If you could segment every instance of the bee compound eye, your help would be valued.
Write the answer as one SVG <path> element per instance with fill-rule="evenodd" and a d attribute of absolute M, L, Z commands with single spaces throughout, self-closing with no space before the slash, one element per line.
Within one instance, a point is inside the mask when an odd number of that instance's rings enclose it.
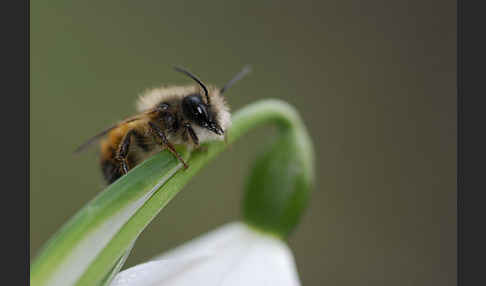
<path fill-rule="evenodd" d="M 182 103 L 182 107 L 183 109 L 184 115 L 197 124 L 201 126 L 207 126 L 209 119 L 209 113 L 207 107 L 201 99 L 200 95 L 192 95 L 185 97 Z"/>
<path fill-rule="evenodd" d="M 205 118 L 207 118 L 207 111 L 205 106 L 201 104 L 199 104 L 196 108 L 197 111 L 196 112 L 201 116 Z"/>

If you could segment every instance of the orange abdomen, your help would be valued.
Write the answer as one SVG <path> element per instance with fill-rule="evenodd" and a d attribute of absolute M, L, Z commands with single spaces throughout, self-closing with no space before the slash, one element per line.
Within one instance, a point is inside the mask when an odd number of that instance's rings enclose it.
<path fill-rule="evenodd" d="M 123 175 L 120 168 L 120 162 L 116 159 L 117 151 L 122 141 L 128 132 L 135 130 L 139 134 L 144 134 L 145 130 L 142 124 L 137 124 L 133 123 L 128 123 L 120 126 L 110 131 L 106 136 L 100 143 L 101 147 L 100 161 L 101 169 L 106 181 L 110 184 L 116 180 Z M 132 168 L 139 163 L 138 157 L 139 158 L 143 156 L 135 156 L 134 152 L 131 152 L 129 158 L 128 156 L 129 167 Z"/>

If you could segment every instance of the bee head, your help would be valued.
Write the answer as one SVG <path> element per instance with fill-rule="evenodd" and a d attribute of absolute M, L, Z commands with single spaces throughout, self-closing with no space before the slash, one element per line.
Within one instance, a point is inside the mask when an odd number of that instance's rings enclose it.
<path fill-rule="evenodd" d="M 198 93 L 187 95 L 182 102 L 183 115 L 200 127 L 207 129 L 218 135 L 223 135 L 224 131 L 216 120 L 216 115 L 213 107 L 212 108 L 208 91 L 205 85 L 193 74 L 184 68 L 175 66 L 175 70 L 184 74 L 196 81 L 203 89 L 206 102 L 203 101 L 202 95 Z M 242 71 L 235 76 L 222 88 L 219 91 L 220 96 L 230 87 L 250 72 L 250 66 L 245 66 Z"/>
<path fill-rule="evenodd" d="M 216 121 L 215 115 L 211 108 L 210 104 L 204 103 L 200 94 L 192 94 L 185 97 L 182 102 L 182 109 L 185 116 L 194 123 L 199 126 L 207 129 L 213 132 L 218 135 L 223 135 L 224 131 Z"/>

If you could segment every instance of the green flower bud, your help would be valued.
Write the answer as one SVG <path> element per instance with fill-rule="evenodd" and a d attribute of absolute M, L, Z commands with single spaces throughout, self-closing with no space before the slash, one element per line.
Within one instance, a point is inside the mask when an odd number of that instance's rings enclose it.
<path fill-rule="evenodd" d="M 307 206 L 314 179 L 313 151 L 311 142 L 303 125 L 299 121 L 281 125 L 280 136 L 256 161 L 246 183 L 243 205 L 243 213 L 245 221 L 250 225 L 263 231 L 272 233 L 284 239 L 294 229 Z"/>

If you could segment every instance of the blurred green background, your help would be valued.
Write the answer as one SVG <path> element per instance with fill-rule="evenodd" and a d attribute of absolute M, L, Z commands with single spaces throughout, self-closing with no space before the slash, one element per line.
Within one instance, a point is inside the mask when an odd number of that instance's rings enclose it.
<path fill-rule="evenodd" d="M 233 110 L 259 99 L 273 97 L 288 101 L 300 111 L 314 140 L 316 151 L 317 182 L 310 206 L 297 231 L 289 238 L 303 285 L 456 285 L 456 275 L 456 1 L 335 1 L 119 1 L 31 1 L 31 50 L 30 235 L 31 255 L 81 207 L 103 189 L 96 148 L 80 156 L 72 156 L 72 151 L 87 138 L 119 119 L 133 114 L 135 98 L 145 89 L 165 83 L 186 84 L 192 82 L 170 69 L 173 63 L 187 67 L 207 82 L 222 85 L 246 64 L 252 64 L 253 73 L 226 94 Z M 272 140 L 271 128 L 262 128 L 241 140 L 200 173 L 162 212 L 142 234 L 126 264 L 131 266 L 222 224 L 239 218 L 243 182 L 248 167 L 265 143 Z"/>

